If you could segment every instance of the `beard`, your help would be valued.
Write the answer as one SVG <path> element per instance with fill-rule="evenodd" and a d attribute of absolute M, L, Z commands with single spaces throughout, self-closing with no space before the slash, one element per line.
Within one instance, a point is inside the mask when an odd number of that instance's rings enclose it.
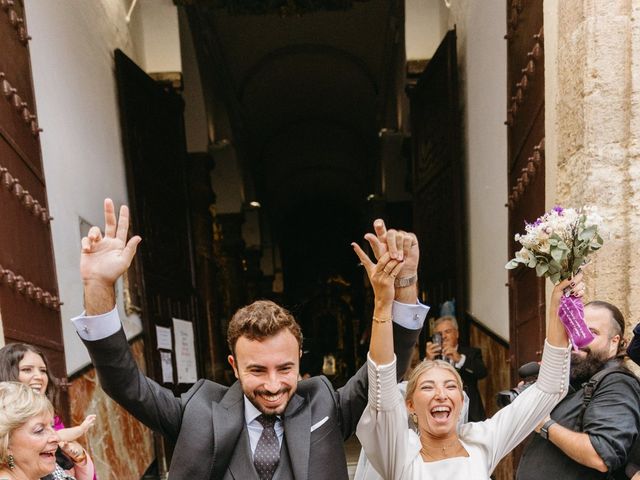
<path fill-rule="evenodd" d="M 259 389 L 252 391 L 244 391 L 244 393 L 247 398 L 262 414 L 269 415 L 279 415 L 283 414 L 289 402 L 291 396 L 292 388 L 288 387 L 289 388 L 282 388 L 275 393 L 271 393 L 265 390 Z M 265 396 L 279 396 L 283 396 L 282 401 L 277 406 L 265 405 Z"/>
<path fill-rule="evenodd" d="M 571 356 L 570 383 L 575 386 L 579 386 L 588 380 L 599 371 L 603 369 L 609 360 L 605 352 L 595 352 L 587 347 L 582 350 L 587 353 L 586 357 L 580 356 L 574 353 Z"/>

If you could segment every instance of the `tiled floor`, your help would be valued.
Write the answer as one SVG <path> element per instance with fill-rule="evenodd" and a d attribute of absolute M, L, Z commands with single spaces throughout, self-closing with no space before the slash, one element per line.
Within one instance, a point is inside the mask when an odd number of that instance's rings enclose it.
<path fill-rule="evenodd" d="M 349 476 L 350 480 L 354 478 L 356 468 L 361 448 L 356 436 L 354 435 L 345 442 L 345 447 L 347 462 Z"/>

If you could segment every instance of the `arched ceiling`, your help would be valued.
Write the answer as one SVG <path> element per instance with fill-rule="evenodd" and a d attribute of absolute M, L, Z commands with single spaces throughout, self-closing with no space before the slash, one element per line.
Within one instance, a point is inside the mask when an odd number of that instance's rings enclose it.
<path fill-rule="evenodd" d="M 180 1 L 185 5 L 196 45 L 200 67 L 209 99 L 223 97 L 232 130 L 233 142 L 240 156 L 245 178 L 249 178 L 261 203 L 267 207 L 280 236 L 286 236 L 292 222 L 299 229 L 302 223 L 293 220 L 308 213 L 311 204 L 314 214 L 328 220 L 336 217 L 334 229 L 348 224 L 357 236 L 362 233 L 366 196 L 379 190 L 380 141 L 378 133 L 381 128 L 394 129 L 397 125 L 397 102 L 404 84 L 404 2 L 400 0 L 365 0 L 360 2 L 320 0 L 309 2 L 290 0 L 286 4 L 341 5 L 348 8 L 340 10 L 318 8 L 313 12 L 293 15 L 263 14 L 235 14 L 219 5 L 243 4 L 242 0 Z M 214 110 L 213 101 L 207 108 Z"/>

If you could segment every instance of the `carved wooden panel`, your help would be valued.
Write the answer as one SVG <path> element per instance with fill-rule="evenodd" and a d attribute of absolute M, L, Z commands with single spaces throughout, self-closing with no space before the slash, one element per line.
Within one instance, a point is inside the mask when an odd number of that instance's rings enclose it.
<path fill-rule="evenodd" d="M 40 152 L 39 133 L 31 74 L 27 32 L 22 1 L 0 0 L 0 104 L 0 310 L 6 342 L 24 342 L 38 345 L 48 355 L 54 375 L 65 378 L 66 373 L 59 308 L 60 304 L 52 248 L 49 210 Z"/>
<path fill-rule="evenodd" d="M 411 125 L 413 148 L 414 194 L 414 228 L 421 245 L 420 283 L 428 302 L 436 307 L 445 300 L 456 299 L 460 323 L 464 333 L 464 314 L 466 307 L 466 253 L 464 227 L 466 219 L 463 196 L 465 182 L 459 145 L 458 85 L 457 80 L 456 33 L 451 30 L 446 36 L 414 87 L 409 92 L 411 104 Z"/>
<path fill-rule="evenodd" d="M 508 144 L 508 179 L 507 206 L 509 210 L 509 257 L 513 256 L 518 246 L 513 239 L 514 234 L 523 231 L 525 222 L 534 220 L 545 210 L 544 101 L 544 53 L 543 0 L 509 0 L 507 4 L 508 12 L 508 93 L 507 106 Z M 544 280 L 537 277 L 532 269 L 520 268 L 509 272 L 510 329 L 512 369 L 512 380 L 516 382 L 516 371 L 518 366 L 526 362 L 539 359 L 545 332 L 545 295 Z"/>

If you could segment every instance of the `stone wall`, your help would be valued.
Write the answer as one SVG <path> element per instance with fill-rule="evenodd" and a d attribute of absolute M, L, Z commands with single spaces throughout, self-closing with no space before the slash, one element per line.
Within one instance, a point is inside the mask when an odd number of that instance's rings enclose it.
<path fill-rule="evenodd" d="M 640 263 L 636 260 L 640 252 L 640 153 L 640 26 L 638 22 L 640 11 L 640 0 L 556 0 L 557 25 L 556 78 L 547 79 L 557 84 L 557 98 L 547 98 L 548 106 L 556 109 L 557 171 L 555 202 L 566 206 L 597 205 L 607 223 L 605 245 L 589 267 L 587 298 L 607 300 L 619 306 L 627 318 L 627 326 L 632 328 L 640 319 Z"/>
<path fill-rule="evenodd" d="M 140 479 L 155 457 L 152 432 L 135 419 L 106 395 L 99 385 L 95 369 L 91 368 L 73 379 L 69 392 L 72 422 L 74 426 L 80 424 L 89 413 L 97 414 L 96 422 L 84 438 L 78 439 L 89 451 L 95 464 L 97 476 L 100 480 Z M 141 368 L 145 371 L 144 352 L 144 341 L 139 337 L 130 344 L 134 357 Z"/>

